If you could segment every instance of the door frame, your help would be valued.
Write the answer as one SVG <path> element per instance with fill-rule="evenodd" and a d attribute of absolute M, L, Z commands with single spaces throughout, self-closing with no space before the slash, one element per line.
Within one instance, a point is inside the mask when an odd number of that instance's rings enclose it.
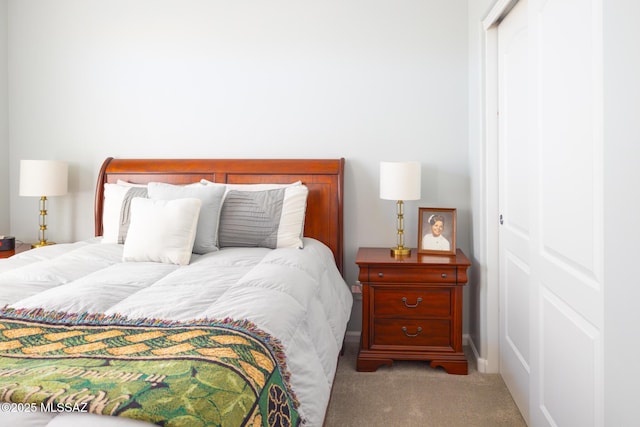
<path fill-rule="evenodd" d="M 500 367 L 500 329 L 499 252 L 499 216 L 498 137 L 499 122 L 498 117 L 499 84 L 498 67 L 498 25 L 516 4 L 519 0 L 498 0 L 490 10 L 482 22 L 484 33 L 484 99 L 482 148 L 480 152 L 483 157 L 481 168 L 482 181 L 480 203 L 484 218 L 482 222 L 484 229 L 479 232 L 483 235 L 484 248 L 486 256 L 486 267 L 485 274 L 487 287 L 486 310 L 486 338 L 481 347 L 486 350 L 484 359 L 478 359 L 478 371 L 488 373 L 499 373 Z"/>

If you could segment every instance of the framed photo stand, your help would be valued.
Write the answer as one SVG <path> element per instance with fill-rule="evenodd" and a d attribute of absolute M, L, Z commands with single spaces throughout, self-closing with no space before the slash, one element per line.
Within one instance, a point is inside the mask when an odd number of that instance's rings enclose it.
<path fill-rule="evenodd" d="M 455 255 L 456 251 L 456 208 L 432 208 L 420 207 L 418 218 L 419 223 L 418 248 L 418 253 L 426 254 Z"/>

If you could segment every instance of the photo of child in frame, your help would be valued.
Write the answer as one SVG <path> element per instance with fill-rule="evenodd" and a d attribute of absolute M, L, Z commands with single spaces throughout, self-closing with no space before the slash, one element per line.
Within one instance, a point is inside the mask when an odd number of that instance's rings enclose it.
<path fill-rule="evenodd" d="M 447 254 L 454 255 L 456 248 L 455 242 L 456 226 L 456 210 L 449 208 L 419 208 L 419 225 L 418 248 L 418 253 Z"/>

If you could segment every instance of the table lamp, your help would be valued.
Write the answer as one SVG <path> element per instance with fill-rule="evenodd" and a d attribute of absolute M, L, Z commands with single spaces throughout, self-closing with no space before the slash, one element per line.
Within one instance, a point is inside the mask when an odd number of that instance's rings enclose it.
<path fill-rule="evenodd" d="M 66 162 L 53 160 L 21 160 L 20 167 L 19 196 L 35 196 L 40 197 L 40 221 L 39 242 L 31 246 L 35 248 L 48 245 L 55 243 L 46 241 L 46 217 L 47 213 L 46 206 L 47 197 L 66 195 L 67 191 L 68 175 L 68 166 Z"/>
<path fill-rule="evenodd" d="M 397 200 L 397 243 L 395 247 L 391 248 L 390 252 L 393 257 L 410 255 L 412 249 L 404 247 L 403 206 L 403 201 L 410 200 L 419 200 L 421 197 L 421 171 L 419 162 L 380 162 L 380 198 L 387 200 Z"/>

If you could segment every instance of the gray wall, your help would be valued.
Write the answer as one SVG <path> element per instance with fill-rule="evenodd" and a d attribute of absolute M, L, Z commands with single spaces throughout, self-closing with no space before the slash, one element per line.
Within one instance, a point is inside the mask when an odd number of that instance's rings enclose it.
<path fill-rule="evenodd" d="M 395 242 L 395 203 L 378 199 L 378 165 L 381 160 L 416 160 L 422 162 L 422 200 L 405 204 L 405 229 L 408 245 L 415 246 L 417 239 L 417 209 L 422 206 L 458 208 L 458 246 L 470 255 L 471 224 L 468 155 L 467 0 L 396 0 L 300 2 L 295 0 L 230 2 L 190 0 L 180 1 L 139 0 L 135 1 L 9 0 L 9 70 L 11 230 L 21 240 L 32 241 L 37 235 L 37 200 L 17 196 L 19 159 L 54 158 L 70 161 L 70 195 L 49 199 L 49 238 L 60 243 L 93 236 L 93 195 L 98 168 L 105 157 L 346 157 L 345 208 L 346 277 L 350 284 L 356 280 L 355 252 L 359 246 L 392 246 Z M 360 312 L 357 304 L 349 330 L 360 329 Z"/>
<path fill-rule="evenodd" d="M 621 0 L 602 1 L 604 20 L 603 25 L 604 91 L 604 118 L 603 131 L 605 143 L 604 152 L 604 223 L 611 229 L 605 234 L 604 335 L 604 351 L 603 358 L 605 407 L 604 426 L 622 426 L 637 424 L 637 381 L 640 376 L 640 365 L 636 362 L 640 347 L 634 332 L 640 320 L 637 303 L 640 299 L 640 288 L 635 267 L 638 262 L 640 231 L 638 216 L 640 209 L 640 195 L 637 186 L 640 181 L 640 169 L 637 164 L 640 157 L 640 108 L 637 103 L 640 98 L 640 51 L 637 47 L 637 42 L 640 38 L 640 28 L 637 24 L 637 18 L 640 14 L 640 3 Z"/>
<path fill-rule="evenodd" d="M 496 2 L 495 0 L 470 0 L 468 10 L 469 78 L 469 115 L 468 119 L 469 141 L 470 190 L 472 211 L 472 266 L 470 273 L 472 286 L 467 288 L 469 327 L 467 331 L 481 359 L 492 362 L 493 366 L 485 366 L 489 369 L 497 370 L 498 362 L 495 358 L 497 347 L 487 344 L 491 338 L 490 333 L 498 334 L 492 328 L 491 320 L 495 317 L 495 313 L 489 313 L 488 310 L 492 310 L 490 285 L 487 278 L 487 241 L 486 224 L 489 219 L 486 214 L 487 195 L 486 180 L 484 116 L 484 93 L 485 63 L 484 52 L 486 39 L 482 21 Z M 479 360 L 479 369 L 483 369 L 482 360 Z"/>
<path fill-rule="evenodd" d="M 7 58 L 7 0 L 0 0 L 0 235 L 4 234 L 6 235 L 10 234 L 9 199 L 9 178 L 10 180 L 9 167 L 10 163 L 9 156 L 8 117 L 8 99 L 7 95 L 8 87 L 8 80 L 7 73 L 8 69 Z"/>

